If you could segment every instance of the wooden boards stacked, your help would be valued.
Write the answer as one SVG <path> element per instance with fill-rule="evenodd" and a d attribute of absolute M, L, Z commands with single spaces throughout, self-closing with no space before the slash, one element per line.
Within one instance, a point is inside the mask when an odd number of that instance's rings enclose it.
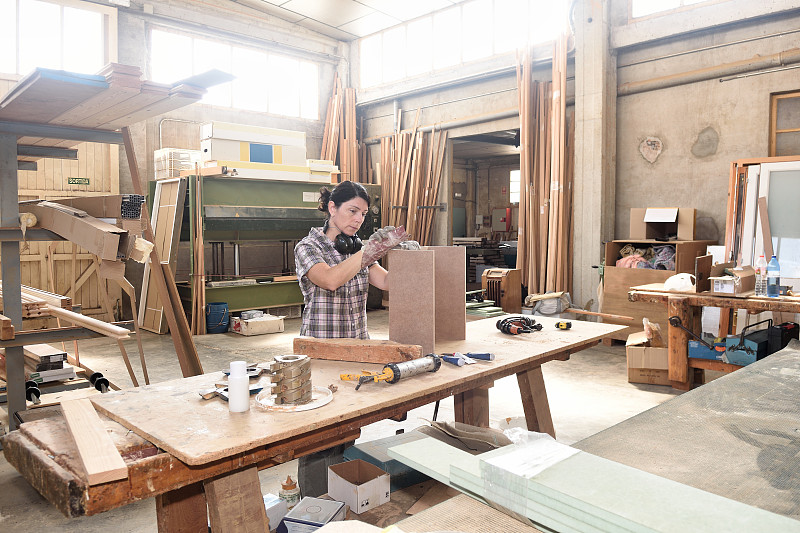
<path fill-rule="evenodd" d="M 390 137 L 381 138 L 381 175 L 384 186 L 383 203 L 384 223 L 396 226 L 405 226 L 408 233 L 423 246 L 431 243 L 434 215 L 438 207 L 438 198 L 447 138 L 447 131 L 435 130 L 427 134 L 418 132 L 420 111 L 417 110 L 414 126 L 410 131 L 399 131 Z"/>
<path fill-rule="evenodd" d="M 531 53 L 527 51 L 521 55 L 517 65 L 517 77 L 521 126 L 520 131 L 520 185 L 518 261 L 516 266 L 523 272 L 523 285 L 527 286 L 529 294 L 571 290 L 572 270 L 571 262 L 572 248 L 572 185 L 574 178 L 574 115 L 568 120 L 565 113 L 566 75 L 566 36 L 562 36 L 555 44 L 552 82 L 540 82 L 533 79 Z"/>
<path fill-rule="evenodd" d="M 94 76 L 50 69 L 38 68 L 23 78 L 0 102 L 0 121 L 35 123 L 106 130 L 114 130 L 181 107 L 200 100 L 205 93 L 205 88 L 181 83 L 172 86 L 141 80 L 142 73 L 138 67 L 111 63 Z M 24 137 L 19 140 L 19 144 L 28 145 L 67 147 L 78 145 L 81 141 Z"/>
<path fill-rule="evenodd" d="M 562 445 L 550 439 L 539 439 L 527 445 L 512 445 L 476 456 L 471 455 L 434 439 L 422 439 L 390 448 L 389 455 L 479 499 L 489 501 L 525 516 L 537 523 L 557 531 L 597 532 L 602 531 L 637 532 L 651 532 L 782 531 L 800 531 L 800 522 L 657 476 Z"/>
<path fill-rule="evenodd" d="M 332 161 L 339 166 L 340 172 L 338 176 L 338 181 L 347 180 L 362 183 L 375 183 L 370 152 L 366 144 L 362 142 L 357 125 L 356 102 L 356 93 L 354 88 L 343 88 L 338 74 L 334 74 L 333 90 L 328 104 L 320 159 Z"/>

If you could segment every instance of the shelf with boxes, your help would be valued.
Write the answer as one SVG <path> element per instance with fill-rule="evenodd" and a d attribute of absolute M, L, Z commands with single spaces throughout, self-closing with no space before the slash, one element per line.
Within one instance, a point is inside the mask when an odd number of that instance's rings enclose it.
<path fill-rule="evenodd" d="M 666 327 L 667 315 L 665 306 L 659 304 L 628 301 L 628 292 L 631 287 L 655 283 L 662 283 L 671 276 L 680 273 L 695 273 L 695 258 L 705 255 L 708 246 L 717 242 L 708 240 L 694 240 L 696 210 L 683 208 L 631 208 L 630 239 L 609 241 L 605 245 L 605 261 L 601 312 L 634 317 L 634 323 L 604 319 L 605 322 L 624 324 L 631 326 L 610 336 L 618 340 L 625 340 L 631 333 L 642 330 L 642 317 Z M 668 245 L 673 250 L 661 248 Z M 624 255 L 625 260 L 617 265 Z M 649 264 L 640 264 L 643 260 Z M 641 259 L 634 257 L 642 255 Z"/>

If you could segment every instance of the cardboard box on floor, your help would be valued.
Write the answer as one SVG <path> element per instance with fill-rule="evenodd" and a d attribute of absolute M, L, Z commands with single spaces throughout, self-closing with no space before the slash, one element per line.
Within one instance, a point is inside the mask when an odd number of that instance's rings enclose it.
<path fill-rule="evenodd" d="M 231 317 L 230 327 L 230 331 L 247 336 L 266 334 L 280 332 L 284 331 L 284 316 L 275 316 L 266 314 L 260 317 L 249 319 L 242 319 L 238 317 Z"/>
<path fill-rule="evenodd" d="M 390 501 L 390 475 L 378 467 L 360 459 L 356 459 L 328 467 L 328 495 L 335 500 L 346 503 L 354 513 L 359 514 Z"/>
<path fill-rule="evenodd" d="M 694 240 L 695 232 L 696 210 L 691 208 L 630 208 L 630 239 L 660 239 L 677 234 L 677 240 Z"/>
<path fill-rule="evenodd" d="M 670 385 L 668 373 L 668 347 L 660 347 L 656 348 L 645 346 L 648 340 L 646 335 L 644 331 L 630 334 L 626 343 L 626 349 L 628 376 L 628 382 L 661 385 Z"/>

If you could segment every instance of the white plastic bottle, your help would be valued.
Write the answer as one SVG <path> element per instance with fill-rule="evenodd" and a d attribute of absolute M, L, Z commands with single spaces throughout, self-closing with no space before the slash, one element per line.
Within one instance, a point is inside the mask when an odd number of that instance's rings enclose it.
<path fill-rule="evenodd" d="M 246 372 L 246 361 L 232 361 L 230 364 L 230 373 L 228 377 L 228 402 L 230 412 L 245 412 L 249 410 L 249 378 Z"/>
<path fill-rule="evenodd" d="M 767 262 L 764 255 L 760 255 L 755 264 L 756 274 L 755 295 L 763 297 L 767 296 Z"/>

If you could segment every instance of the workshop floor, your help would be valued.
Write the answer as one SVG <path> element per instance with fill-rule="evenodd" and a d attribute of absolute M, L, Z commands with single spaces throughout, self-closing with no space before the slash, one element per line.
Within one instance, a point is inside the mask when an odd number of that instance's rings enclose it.
<path fill-rule="evenodd" d="M 678 393 L 669 387 L 628 384 L 624 344 L 610 346 L 601 345 L 572 355 L 569 361 L 548 363 L 542 367 L 557 437 L 560 442 L 571 444 L 670 399 Z M 66 519 L 37 492 L 0 456 L 0 530 L 23 532 L 53 531 L 86 533 L 111 531 L 142 532 L 156 531 L 155 499 L 150 499 L 92 517 Z M 299 333 L 300 319 L 286 320 L 284 333 L 261 336 L 245 337 L 232 333 L 194 337 L 198 353 L 205 372 L 226 369 L 231 360 L 243 359 L 252 362 L 267 360 L 273 356 L 291 352 L 292 339 Z M 103 374 L 120 387 L 132 386 L 116 344 L 107 338 L 80 341 L 80 361 Z M 524 415 L 515 376 L 498 380 L 490 391 L 491 426 L 497 428 L 524 427 Z M 144 332 L 143 341 L 150 381 L 154 383 L 182 377 L 171 338 Z M 394 435 L 399 429 L 410 430 L 433 418 L 432 404 L 409 412 L 406 422 L 382 421 L 363 428 L 360 442 Z M 298 462 L 293 461 L 261 472 L 262 492 L 277 494 L 280 480 L 290 474 L 295 477 Z M 381 310 L 368 313 L 369 330 L 373 338 L 388 338 L 388 311 Z M 126 346 L 139 380 L 143 383 L 135 340 L 128 340 Z M 438 420 L 453 421 L 453 403 L 450 399 L 441 402 Z"/>

